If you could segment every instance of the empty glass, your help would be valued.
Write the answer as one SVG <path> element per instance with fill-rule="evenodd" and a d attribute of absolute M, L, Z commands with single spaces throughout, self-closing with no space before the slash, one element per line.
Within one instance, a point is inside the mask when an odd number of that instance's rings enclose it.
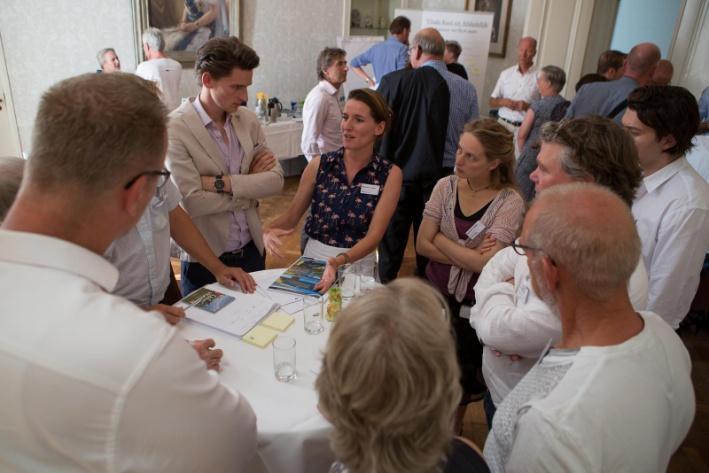
<path fill-rule="evenodd" d="M 322 310 L 323 312 L 323 298 L 318 296 L 303 296 L 302 303 L 304 322 L 304 327 L 307 334 L 318 334 L 324 330 L 323 317 Z"/>
<path fill-rule="evenodd" d="M 343 307 L 347 305 L 351 300 L 359 291 L 359 276 L 356 265 L 350 264 L 345 264 L 340 267 L 341 275 L 341 291 Z"/>
<path fill-rule="evenodd" d="M 376 279 L 377 269 L 375 260 L 371 258 L 367 258 L 359 261 L 357 264 L 357 271 L 359 275 L 359 292 L 365 292 L 375 287 L 377 283 Z"/>
<path fill-rule="evenodd" d="M 283 382 L 289 382 L 296 379 L 296 342 L 294 338 L 286 336 L 280 335 L 273 341 L 273 357 L 274 373 L 277 380 Z"/>

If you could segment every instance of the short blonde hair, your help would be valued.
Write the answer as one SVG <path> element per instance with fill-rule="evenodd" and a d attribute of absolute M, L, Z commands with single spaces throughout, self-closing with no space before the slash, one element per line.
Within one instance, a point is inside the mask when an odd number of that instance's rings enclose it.
<path fill-rule="evenodd" d="M 446 455 L 452 435 L 451 419 L 461 397 L 461 392 L 454 340 L 450 329 L 448 310 L 443 298 L 436 290 L 420 280 L 403 278 L 372 291 L 354 301 L 342 311 L 330 334 L 321 372 L 316 381 L 321 411 L 335 427 L 330 440 L 336 457 L 353 473 L 433 472 Z"/>

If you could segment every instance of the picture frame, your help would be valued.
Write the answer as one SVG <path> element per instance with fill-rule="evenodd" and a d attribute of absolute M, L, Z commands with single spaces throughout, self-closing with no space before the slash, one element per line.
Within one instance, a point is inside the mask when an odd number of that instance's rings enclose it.
<path fill-rule="evenodd" d="M 512 4 L 512 0 L 467 0 L 466 10 L 473 11 L 485 11 L 494 13 L 493 25 L 489 53 L 489 57 L 497 57 L 504 58 L 506 54 L 506 48 L 508 37 L 510 19 Z"/>
<path fill-rule="evenodd" d="M 240 0 L 132 0 L 137 63 L 143 61 L 142 32 L 149 27 L 155 27 L 161 29 L 165 38 L 166 46 L 165 51 L 166 55 L 178 61 L 184 66 L 194 66 L 197 51 L 202 44 L 211 38 L 221 36 L 239 36 L 240 12 Z M 199 24 L 199 19 L 214 18 L 211 22 Z"/>

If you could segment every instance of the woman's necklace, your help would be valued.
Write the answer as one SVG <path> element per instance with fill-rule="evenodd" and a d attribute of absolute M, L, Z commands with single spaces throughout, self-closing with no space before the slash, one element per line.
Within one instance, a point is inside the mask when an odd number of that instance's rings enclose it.
<path fill-rule="evenodd" d="M 466 181 L 470 190 L 474 193 L 477 193 L 487 189 L 490 187 L 490 184 L 488 184 L 483 187 L 476 189 L 472 186 L 468 178 Z"/>

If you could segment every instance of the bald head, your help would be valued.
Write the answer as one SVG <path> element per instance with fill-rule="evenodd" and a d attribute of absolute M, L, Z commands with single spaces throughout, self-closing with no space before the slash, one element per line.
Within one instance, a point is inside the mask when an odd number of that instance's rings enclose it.
<path fill-rule="evenodd" d="M 645 85 L 651 81 L 654 72 L 661 57 L 660 49 L 654 43 L 640 43 L 631 49 L 626 60 L 625 71 L 625 75 L 635 79 L 642 85 Z"/>
<path fill-rule="evenodd" d="M 424 28 L 415 35 L 413 43 L 414 46 L 419 46 L 424 54 L 431 56 L 443 56 L 445 49 L 445 42 L 442 36 L 438 30 L 434 28 Z"/>
<path fill-rule="evenodd" d="M 652 85 L 658 85 L 665 86 L 669 85 L 672 79 L 674 70 L 673 66 L 671 62 L 665 59 L 661 59 L 658 63 L 652 77 Z"/>
<path fill-rule="evenodd" d="M 522 235 L 526 245 L 541 249 L 557 266 L 567 272 L 577 289 L 591 299 L 601 301 L 620 290 L 627 291 L 627 282 L 638 263 L 640 256 L 640 242 L 630 208 L 613 192 L 596 184 L 574 183 L 551 187 L 538 195 L 526 217 Z"/>
<path fill-rule="evenodd" d="M 524 72 L 532 66 L 534 58 L 536 54 L 537 42 L 535 38 L 531 37 L 524 37 L 519 40 L 517 54 L 518 52 L 518 65 Z"/>

